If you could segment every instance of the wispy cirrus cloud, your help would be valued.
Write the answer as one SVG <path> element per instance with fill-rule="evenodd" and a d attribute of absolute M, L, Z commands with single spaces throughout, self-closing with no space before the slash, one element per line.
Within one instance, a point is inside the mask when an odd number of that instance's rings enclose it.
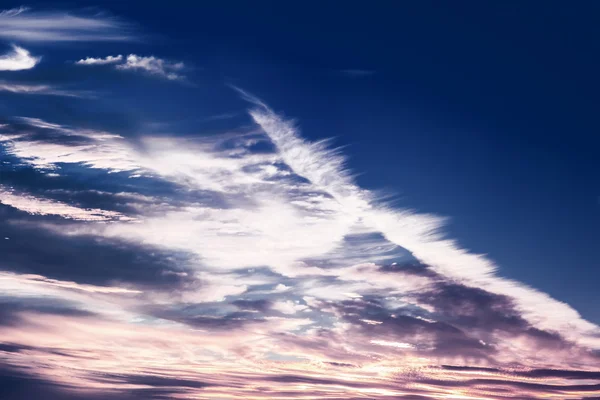
<path fill-rule="evenodd" d="M 443 275 L 513 297 L 526 318 L 547 329 L 560 332 L 571 340 L 594 346 L 600 345 L 600 328 L 586 321 L 571 307 L 525 285 L 496 276 L 496 266 L 483 256 L 472 254 L 459 247 L 454 241 L 442 239 L 440 233 L 443 228 L 443 220 L 435 216 L 414 213 L 406 210 L 391 210 L 377 205 L 373 194 L 355 185 L 349 173 L 344 167 L 344 159 L 334 151 L 328 149 L 321 143 L 309 143 L 303 140 L 292 123 L 284 120 L 258 100 L 246 94 L 245 97 L 256 104 L 257 108 L 250 112 L 256 123 L 260 125 L 277 146 L 284 161 L 298 174 L 308 179 L 317 187 L 329 194 L 341 204 L 346 213 L 361 219 L 369 226 L 382 234 L 390 241 L 405 248 Z M 552 313 L 545 312 L 551 308 L 555 311 Z"/>
<path fill-rule="evenodd" d="M 146 74 L 163 78 L 170 80 L 185 80 L 185 76 L 180 73 L 185 67 L 184 62 L 175 62 L 158 58 L 154 56 L 141 56 L 134 54 L 130 54 L 124 59 L 122 55 L 112 56 L 108 56 L 104 58 L 95 58 L 89 57 L 76 62 L 77 65 L 88 65 L 86 66 L 114 64 L 115 68 L 119 70 L 123 70 L 138 71 Z"/>
<path fill-rule="evenodd" d="M 12 51 L 0 56 L 0 71 L 16 71 L 32 69 L 34 67 L 41 61 L 41 57 L 35 57 L 31 55 L 29 51 L 19 46 L 13 45 L 12 47 Z"/>
<path fill-rule="evenodd" d="M 0 81 L 0 91 L 3 91 L 12 93 L 32 95 L 41 95 L 58 96 L 82 98 L 90 98 L 94 97 L 93 93 L 82 91 L 61 89 L 61 88 L 53 85 L 41 84 L 17 83 L 16 82 Z"/>
<path fill-rule="evenodd" d="M 0 17 L 13 17 L 18 15 L 29 10 L 31 8 L 23 6 L 22 6 L 15 8 L 1 11 L 0 13 Z"/>
<path fill-rule="evenodd" d="M 90 16 L 78 15 L 65 11 L 38 11 L 25 7 L 21 7 L 0 12 L 0 38 L 25 42 L 60 42 L 83 41 L 123 41 L 135 39 L 131 26 L 116 18 L 103 15 L 96 15 Z"/>

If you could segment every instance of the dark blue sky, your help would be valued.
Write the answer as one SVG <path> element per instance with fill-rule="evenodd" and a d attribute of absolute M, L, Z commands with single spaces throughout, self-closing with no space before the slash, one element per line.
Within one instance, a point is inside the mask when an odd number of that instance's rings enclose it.
<path fill-rule="evenodd" d="M 596 253 L 600 239 L 600 171 L 598 151 L 600 123 L 598 119 L 600 6 L 592 1 L 569 4 L 562 2 L 452 2 L 424 2 L 378 2 L 368 7 L 361 3 L 314 2 L 314 7 L 286 2 L 229 2 L 165 8 L 163 3 L 106 2 L 105 7 L 118 15 L 129 17 L 154 34 L 150 42 L 164 55 L 182 58 L 196 66 L 193 80 L 200 88 L 185 108 L 177 101 L 158 110 L 170 118 L 186 118 L 191 111 L 208 115 L 238 111 L 230 106 L 234 94 L 214 88 L 228 82 L 250 90 L 298 120 L 304 135 L 312 140 L 335 136 L 335 145 L 345 146 L 350 168 L 358 173 L 361 186 L 392 192 L 396 204 L 451 217 L 449 234 L 473 251 L 486 253 L 502 267 L 502 274 L 528 283 L 572 305 L 586 317 L 599 323 L 597 283 L 600 278 Z M 347 73 L 343 70 L 361 70 L 365 73 Z M 98 55 L 106 53 L 100 45 Z"/>

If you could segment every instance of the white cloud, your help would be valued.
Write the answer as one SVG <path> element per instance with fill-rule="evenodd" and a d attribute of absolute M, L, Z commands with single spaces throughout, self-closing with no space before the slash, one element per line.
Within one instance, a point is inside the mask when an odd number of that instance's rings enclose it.
<path fill-rule="evenodd" d="M 10 290 L 9 287 L 17 293 L 10 294 L 22 294 L 27 293 L 26 288 L 31 287 L 30 294 L 35 295 L 40 295 L 39 287 L 53 289 L 57 288 L 62 289 L 73 290 L 90 293 L 115 294 L 139 294 L 143 292 L 137 290 L 120 287 L 103 286 L 99 286 L 87 284 L 83 284 L 71 281 L 65 281 L 48 278 L 40 275 L 26 274 L 18 274 L 2 271 L 0 271 L 0 287 L 3 287 L 3 292 Z"/>
<path fill-rule="evenodd" d="M 23 301 L 29 298 L 44 298 L 49 305 L 54 301 L 68 304 L 82 310 L 86 310 L 120 320 L 131 320 L 135 315 L 122 306 L 128 303 L 128 299 L 141 295 L 143 291 L 117 286 L 100 286 L 48 278 L 42 275 L 28 274 L 21 274 L 0 270 L 0 291 L 3 295 L 19 299 Z"/>
<path fill-rule="evenodd" d="M 262 199 L 258 196 L 253 198 L 253 202 L 259 202 L 255 206 L 226 209 L 188 206 L 181 210 L 172 211 L 149 217 L 137 224 L 120 224 L 98 228 L 96 232 L 106 236 L 119 237 L 142 242 L 146 244 L 183 250 L 197 254 L 210 267 L 228 270 L 243 267 L 267 265 L 286 275 L 295 275 L 294 268 L 296 260 L 322 254 L 335 247 L 348 229 L 351 222 L 341 216 L 324 217 L 308 220 L 303 213 L 288 204 L 285 198 L 276 198 Z"/>
<path fill-rule="evenodd" d="M 15 9 L 7 10 L 0 12 L 0 38 L 11 40 L 38 42 L 92 41 L 121 41 L 134 39 L 130 26 L 115 18 L 103 15 L 85 16 L 79 16 L 63 11 L 33 11 L 27 8 L 22 7 Z"/>
<path fill-rule="evenodd" d="M 27 84 L 13 83 L 4 81 L 0 81 L 0 91 L 23 94 L 43 95 L 47 95 L 71 97 L 83 98 L 84 97 L 91 97 L 90 93 L 75 91 L 69 91 L 60 89 L 50 85 L 40 84 Z"/>
<path fill-rule="evenodd" d="M 15 117 L 18 119 L 34 127 L 53 130 L 57 131 L 69 136 L 81 136 L 93 139 L 101 140 L 112 139 L 122 139 L 122 137 L 118 135 L 102 131 L 86 129 L 74 129 L 58 124 L 48 122 L 38 118 L 26 117 Z"/>
<path fill-rule="evenodd" d="M 308 309 L 308 306 L 288 300 L 286 301 L 280 301 L 274 302 L 271 308 L 284 314 L 289 314 L 287 315 L 295 314 L 298 312 Z"/>
<path fill-rule="evenodd" d="M 0 17 L 12 17 L 20 14 L 29 10 L 29 8 L 28 7 L 20 6 L 20 7 L 12 9 L 6 10 L 0 12 Z"/>
<path fill-rule="evenodd" d="M 87 57 L 76 62 L 77 65 L 85 65 L 89 66 L 96 65 L 104 65 L 113 64 L 116 69 L 121 70 L 139 71 L 151 75 L 170 80 L 185 80 L 185 76 L 180 73 L 186 66 L 181 62 L 174 62 L 151 56 L 141 56 L 134 54 L 130 54 L 124 59 L 122 55 L 112 56 L 108 56 L 104 58 L 99 58 Z"/>
<path fill-rule="evenodd" d="M 29 51 L 21 47 L 14 45 L 12 51 L 4 55 L 0 56 L 0 71 L 15 71 L 32 69 L 36 65 L 38 64 L 41 58 L 31 56 Z M 2 29 L 0 26 L 0 31 Z"/>
<path fill-rule="evenodd" d="M 80 60 L 76 62 L 76 64 L 81 65 L 100 65 L 113 64 L 121 62 L 123 60 L 123 56 L 119 54 L 120 55 L 114 56 L 110 56 L 110 55 L 104 58 L 98 58 L 88 57 L 84 59 L 80 59 Z"/>
<path fill-rule="evenodd" d="M 150 74 L 162 77 L 171 80 L 180 80 L 185 77 L 177 72 L 180 71 L 184 68 L 184 64 L 181 62 L 172 62 L 151 56 L 140 56 L 133 54 L 128 55 L 124 64 L 120 64 L 116 66 L 117 69 L 126 70 L 140 70 Z"/>
<path fill-rule="evenodd" d="M 414 348 L 414 346 L 408 343 L 400 342 L 396 342 L 381 340 L 371 340 L 370 343 L 382 346 L 393 347 L 404 349 L 410 349 Z"/>

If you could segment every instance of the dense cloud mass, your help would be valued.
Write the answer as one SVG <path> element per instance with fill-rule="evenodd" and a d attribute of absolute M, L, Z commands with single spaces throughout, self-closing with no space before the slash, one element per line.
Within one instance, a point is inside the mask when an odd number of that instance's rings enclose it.
<path fill-rule="evenodd" d="M 3 115 L 0 132 L 0 395 L 9 400 L 39 398 L 54 400 L 78 399 L 305 398 L 340 399 L 575 399 L 600 397 L 600 328 L 580 317 L 573 308 L 525 285 L 500 277 L 491 261 L 466 251 L 442 235 L 442 219 L 383 205 L 374 194 L 358 186 L 344 166 L 344 157 L 326 143 L 303 140 L 297 126 L 246 92 L 236 89 L 249 105 L 248 118 L 239 129 L 220 134 L 182 136 L 150 133 L 129 136 L 81 123 L 62 123 L 33 116 Z M 14 26 L 13 33 L 0 35 L 28 40 L 66 40 L 72 30 L 35 26 L 35 19 L 50 20 L 56 13 L 30 14 L 24 9 L 0 14 L 0 26 Z M 178 81 L 182 64 L 164 63 L 161 59 L 119 55 L 108 58 L 82 58 L 79 65 L 115 64 Z M 82 38 L 125 40 L 115 19 L 92 20 L 69 15 Z"/>

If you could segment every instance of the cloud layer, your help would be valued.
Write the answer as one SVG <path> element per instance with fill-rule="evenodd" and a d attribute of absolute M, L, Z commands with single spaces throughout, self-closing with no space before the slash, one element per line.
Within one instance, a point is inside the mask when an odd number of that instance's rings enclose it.
<path fill-rule="evenodd" d="M 302 138 L 296 126 L 247 93 L 239 92 L 255 106 L 248 113 L 256 127 L 232 134 L 186 137 L 145 135 L 134 140 L 107 131 L 62 124 L 31 117 L 8 118 L 0 128 L 3 182 L 0 189 L 1 273 L 0 353 L 8 368 L 1 374 L 7 382 L 29 382 L 18 390 L 25 397 L 42 384 L 58 399 L 98 398 L 109 399 L 216 397 L 243 398 L 357 398 L 539 398 L 572 399 L 597 396 L 600 389 L 600 328 L 582 319 L 573 308 L 531 288 L 498 276 L 494 265 L 482 256 L 470 254 L 441 235 L 441 218 L 385 207 L 373 194 L 357 186 L 344 166 L 344 157 L 325 142 L 311 143 Z"/>

